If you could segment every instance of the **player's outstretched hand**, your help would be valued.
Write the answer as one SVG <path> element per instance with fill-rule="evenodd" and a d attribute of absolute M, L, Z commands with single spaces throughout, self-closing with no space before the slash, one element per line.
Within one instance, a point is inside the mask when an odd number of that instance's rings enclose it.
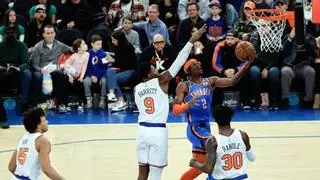
<path fill-rule="evenodd" d="M 194 43 L 200 39 L 202 35 L 206 32 L 207 26 L 205 23 L 199 30 L 196 29 L 192 34 L 191 39 L 190 37 L 190 42 L 193 43 Z"/>

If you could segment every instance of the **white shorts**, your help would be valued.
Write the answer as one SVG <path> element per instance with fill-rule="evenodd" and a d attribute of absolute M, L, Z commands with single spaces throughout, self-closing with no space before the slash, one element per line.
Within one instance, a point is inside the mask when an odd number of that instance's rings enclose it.
<path fill-rule="evenodd" d="M 167 166 L 168 146 L 168 132 L 167 128 L 157 127 L 148 127 L 140 126 L 139 124 L 138 129 L 137 136 L 136 143 L 137 141 L 136 147 L 138 163 L 141 165 L 148 165 L 156 167 L 163 167 Z"/>

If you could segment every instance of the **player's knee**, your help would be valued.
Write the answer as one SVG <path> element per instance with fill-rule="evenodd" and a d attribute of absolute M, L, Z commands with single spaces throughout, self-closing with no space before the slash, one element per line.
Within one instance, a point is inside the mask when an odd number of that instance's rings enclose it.
<path fill-rule="evenodd" d="M 151 166 L 150 169 L 150 180 L 161 180 L 163 169 L 164 168 L 155 167 Z"/>

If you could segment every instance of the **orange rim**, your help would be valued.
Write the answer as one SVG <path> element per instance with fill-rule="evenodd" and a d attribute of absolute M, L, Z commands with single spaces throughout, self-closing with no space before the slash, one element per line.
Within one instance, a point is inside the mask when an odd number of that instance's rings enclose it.
<path fill-rule="evenodd" d="M 254 10 L 251 10 L 247 12 L 246 11 L 246 16 L 253 19 L 262 19 L 268 21 L 275 21 L 284 20 L 288 20 L 291 27 L 293 27 L 295 26 L 295 22 L 294 11 L 285 11 L 277 9 L 258 9 Z M 263 16 L 260 14 L 272 14 L 269 16 Z"/>
<path fill-rule="evenodd" d="M 286 20 L 292 18 L 291 16 L 295 15 L 294 14 L 293 12 L 288 11 L 284 11 L 276 9 L 257 9 L 255 10 L 251 10 L 246 13 L 246 16 L 251 18 L 258 19 L 262 19 L 268 21 L 273 21 Z M 262 12 L 264 14 L 273 14 L 269 16 L 261 16 Z"/>

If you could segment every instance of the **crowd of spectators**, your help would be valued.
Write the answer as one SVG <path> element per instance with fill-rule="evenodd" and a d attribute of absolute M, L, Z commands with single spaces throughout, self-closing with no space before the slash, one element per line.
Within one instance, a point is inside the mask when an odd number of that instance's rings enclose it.
<path fill-rule="evenodd" d="M 12 94 L 12 89 L 19 90 L 22 112 L 41 103 L 39 97 L 43 94 L 49 95 L 56 100 L 55 106 L 58 112 L 64 113 L 70 110 L 68 106 L 68 94 L 76 92 L 80 104 L 84 103 L 84 107 L 93 108 L 93 90 L 100 92 L 99 108 L 105 108 L 107 103 L 111 101 L 116 103 L 111 111 L 121 111 L 126 109 L 128 105 L 122 91 L 123 86 L 133 87 L 137 67 L 140 62 L 150 61 L 160 73 L 167 70 L 175 59 L 179 51 L 187 42 L 194 30 L 208 24 L 207 33 L 195 44 L 190 57 L 199 60 L 203 67 L 205 77 L 216 75 L 222 77 L 232 77 L 242 67 L 243 62 L 236 58 L 234 50 L 239 41 L 249 41 L 255 46 L 257 53 L 256 60 L 238 85 L 225 89 L 216 89 L 214 96 L 216 105 L 222 103 L 223 92 L 231 90 L 240 91 L 241 105 L 246 108 L 260 109 L 262 101 L 261 93 L 266 91 L 269 95 L 269 108 L 274 110 L 280 108 L 289 109 L 289 94 L 292 82 L 296 79 L 302 79 L 304 84 L 302 107 L 319 109 L 320 103 L 320 82 L 316 81 L 320 75 L 320 38 L 315 39 L 319 34 L 319 27 L 306 19 L 305 32 L 305 45 L 306 51 L 302 54 L 296 52 L 295 46 L 296 42 L 295 29 L 287 25 L 283 34 L 283 47 L 280 52 L 265 52 L 260 49 L 261 41 L 257 29 L 247 17 L 246 12 L 250 10 L 275 8 L 285 10 L 294 10 L 293 0 L 157 0 L 15 0 L 2 0 L 0 4 L 0 68 L 0 124 L 3 129 L 8 127 L 6 114 L 3 105 L 2 97 Z M 184 75 L 182 71 L 170 84 L 169 94 L 173 97 L 176 85 L 182 80 L 186 80 Z"/>

